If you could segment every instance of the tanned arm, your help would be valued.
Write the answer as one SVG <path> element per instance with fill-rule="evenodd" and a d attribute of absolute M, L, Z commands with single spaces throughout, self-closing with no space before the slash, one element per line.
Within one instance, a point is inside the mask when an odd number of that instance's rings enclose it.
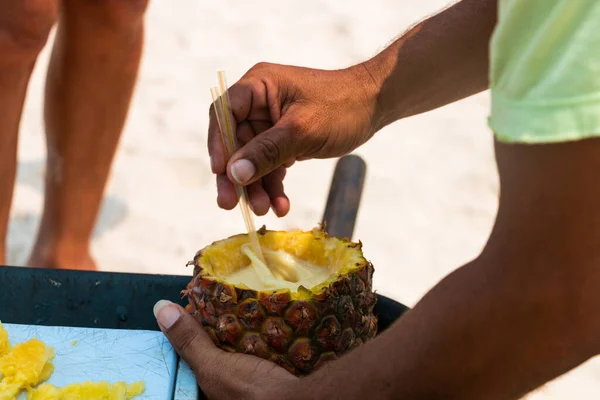
<path fill-rule="evenodd" d="M 600 353 L 600 242 L 600 138 L 576 142 L 546 145 L 519 145 L 495 144 L 501 189 L 499 212 L 491 236 L 481 255 L 443 279 L 408 313 L 379 337 L 309 377 L 293 383 L 283 396 L 290 399 L 307 397 L 329 399 L 391 398 L 420 399 L 515 399 Z M 402 118 L 425 112 L 488 88 L 488 44 L 496 19 L 496 1 L 472 0 L 461 2 L 416 26 L 378 56 L 363 65 L 379 89 L 380 127 Z"/>
<path fill-rule="evenodd" d="M 429 111 L 488 89 L 489 51 L 489 42 L 497 20 L 497 0 L 463 0 L 414 26 L 378 55 L 365 63 L 359 65 L 370 77 L 374 85 L 377 96 L 378 110 L 375 123 L 377 129 L 403 118 Z"/>
<path fill-rule="evenodd" d="M 600 353 L 600 204 L 600 138 L 576 142 L 546 145 L 518 145 L 496 144 L 496 150 L 501 186 L 500 206 L 493 232 L 482 254 L 472 262 L 458 269 L 435 286 L 415 307 L 379 337 L 307 378 L 294 383 L 285 398 L 292 399 L 306 398 L 310 389 L 313 398 L 326 399 L 396 398 L 411 399 L 515 399 Z"/>

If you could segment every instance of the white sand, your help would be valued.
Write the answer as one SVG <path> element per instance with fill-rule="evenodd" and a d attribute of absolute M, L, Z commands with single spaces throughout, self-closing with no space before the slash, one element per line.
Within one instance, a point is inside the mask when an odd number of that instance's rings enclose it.
<path fill-rule="evenodd" d="M 208 88 L 214 84 L 217 69 L 226 69 L 231 84 L 256 62 L 267 61 L 324 68 L 343 67 L 369 57 L 418 19 L 446 5 L 446 0 L 408 1 L 383 0 L 334 2 L 323 0 L 300 2 L 264 0 L 215 2 L 182 0 L 176 2 L 154 1 L 148 13 L 147 45 L 134 102 L 113 170 L 104 207 L 92 248 L 102 270 L 134 271 L 175 274 L 192 274 L 184 265 L 198 249 L 216 240 L 245 230 L 239 212 L 227 212 L 217 209 L 215 185 L 209 169 L 206 147 L 207 110 L 210 100 Z M 496 211 L 498 187 L 492 148 L 492 137 L 486 126 L 489 94 L 485 93 L 430 113 L 391 125 L 356 153 L 368 160 L 368 179 L 354 238 L 364 241 L 366 254 L 376 265 L 375 286 L 379 292 L 411 305 L 451 270 L 475 257 L 487 238 Z M 23 264 L 32 245 L 42 205 L 42 182 L 45 148 L 41 115 L 43 80 L 49 52 L 46 48 L 36 68 L 26 104 L 19 150 L 20 166 L 9 239 L 9 262 Z M 310 161 L 295 166 L 288 174 L 287 187 L 293 203 L 290 215 L 281 221 L 270 215 L 257 221 L 273 229 L 311 228 L 320 221 L 335 161 Z M 531 399 L 584 399 L 600 397 L 600 361 L 593 361 L 527 397 Z"/>

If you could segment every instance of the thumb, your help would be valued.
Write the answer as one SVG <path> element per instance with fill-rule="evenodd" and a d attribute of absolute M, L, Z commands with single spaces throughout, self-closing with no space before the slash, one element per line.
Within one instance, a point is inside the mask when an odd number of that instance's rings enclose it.
<path fill-rule="evenodd" d="M 299 139 L 292 140 L 292 130 L 287 126 L 281 123 L 257 135 L 235 153 L 234 153 L 229 162 L 228 175 L 231 180 L 240 185 L 248 185 L 258 180 L 283 165 L 291 159 L 295 159 L 301 148 Z"/>
<path fill-rule="evenodd" d="M 160 300 L 154 307 L 153 311 L 161 330 L 165 335 L 173 347 L 180 356 L 198 376 L 202 376 L 214 366 L 219 351 L 208 335 L 197 321 L 187 312 L 182 307 L 167 300 Z"/>

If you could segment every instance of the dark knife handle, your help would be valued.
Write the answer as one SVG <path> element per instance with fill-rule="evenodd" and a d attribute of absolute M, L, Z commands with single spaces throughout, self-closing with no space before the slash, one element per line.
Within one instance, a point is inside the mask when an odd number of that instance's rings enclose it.
<path fill-rule="evenodd" d="M 351 239 L 353 234 L 362 195 L 366 172 L 366 163 L 360 156 L 354 155 L 347 155 L 338 160 L 333 176 L 323 219 L 327 233 L 332 236 Z"/>

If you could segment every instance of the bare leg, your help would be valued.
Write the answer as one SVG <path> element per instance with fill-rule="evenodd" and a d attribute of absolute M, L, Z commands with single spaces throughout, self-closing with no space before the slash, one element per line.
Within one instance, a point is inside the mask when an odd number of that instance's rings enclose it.
<path fill-rule="evenodd" d="M 135 85 L 143 44 L 145 0 L 64 0 L 60 16 L 56 42 L 53 51 L 47 77 L 45 112 L 48 156 L 44 212 L 37 240 L 29 264 L 40 267 L 75 269 L 95 269 L 95 264 L 90 254 L 90 243 L 114 156 L 127 115 L 133 89 Z"/>
<path fill-rule="evenodd" d="M 17 147 L 19 126 L 29 80 L 38 55 L 45 44 L 56 17 L 57 6 L 55 0 L 36 0 L 27 2 L 18 0 L 0 0 L 0 265 L 5 263 L 6 250 L 5 245 L 17 163 Z"/>

